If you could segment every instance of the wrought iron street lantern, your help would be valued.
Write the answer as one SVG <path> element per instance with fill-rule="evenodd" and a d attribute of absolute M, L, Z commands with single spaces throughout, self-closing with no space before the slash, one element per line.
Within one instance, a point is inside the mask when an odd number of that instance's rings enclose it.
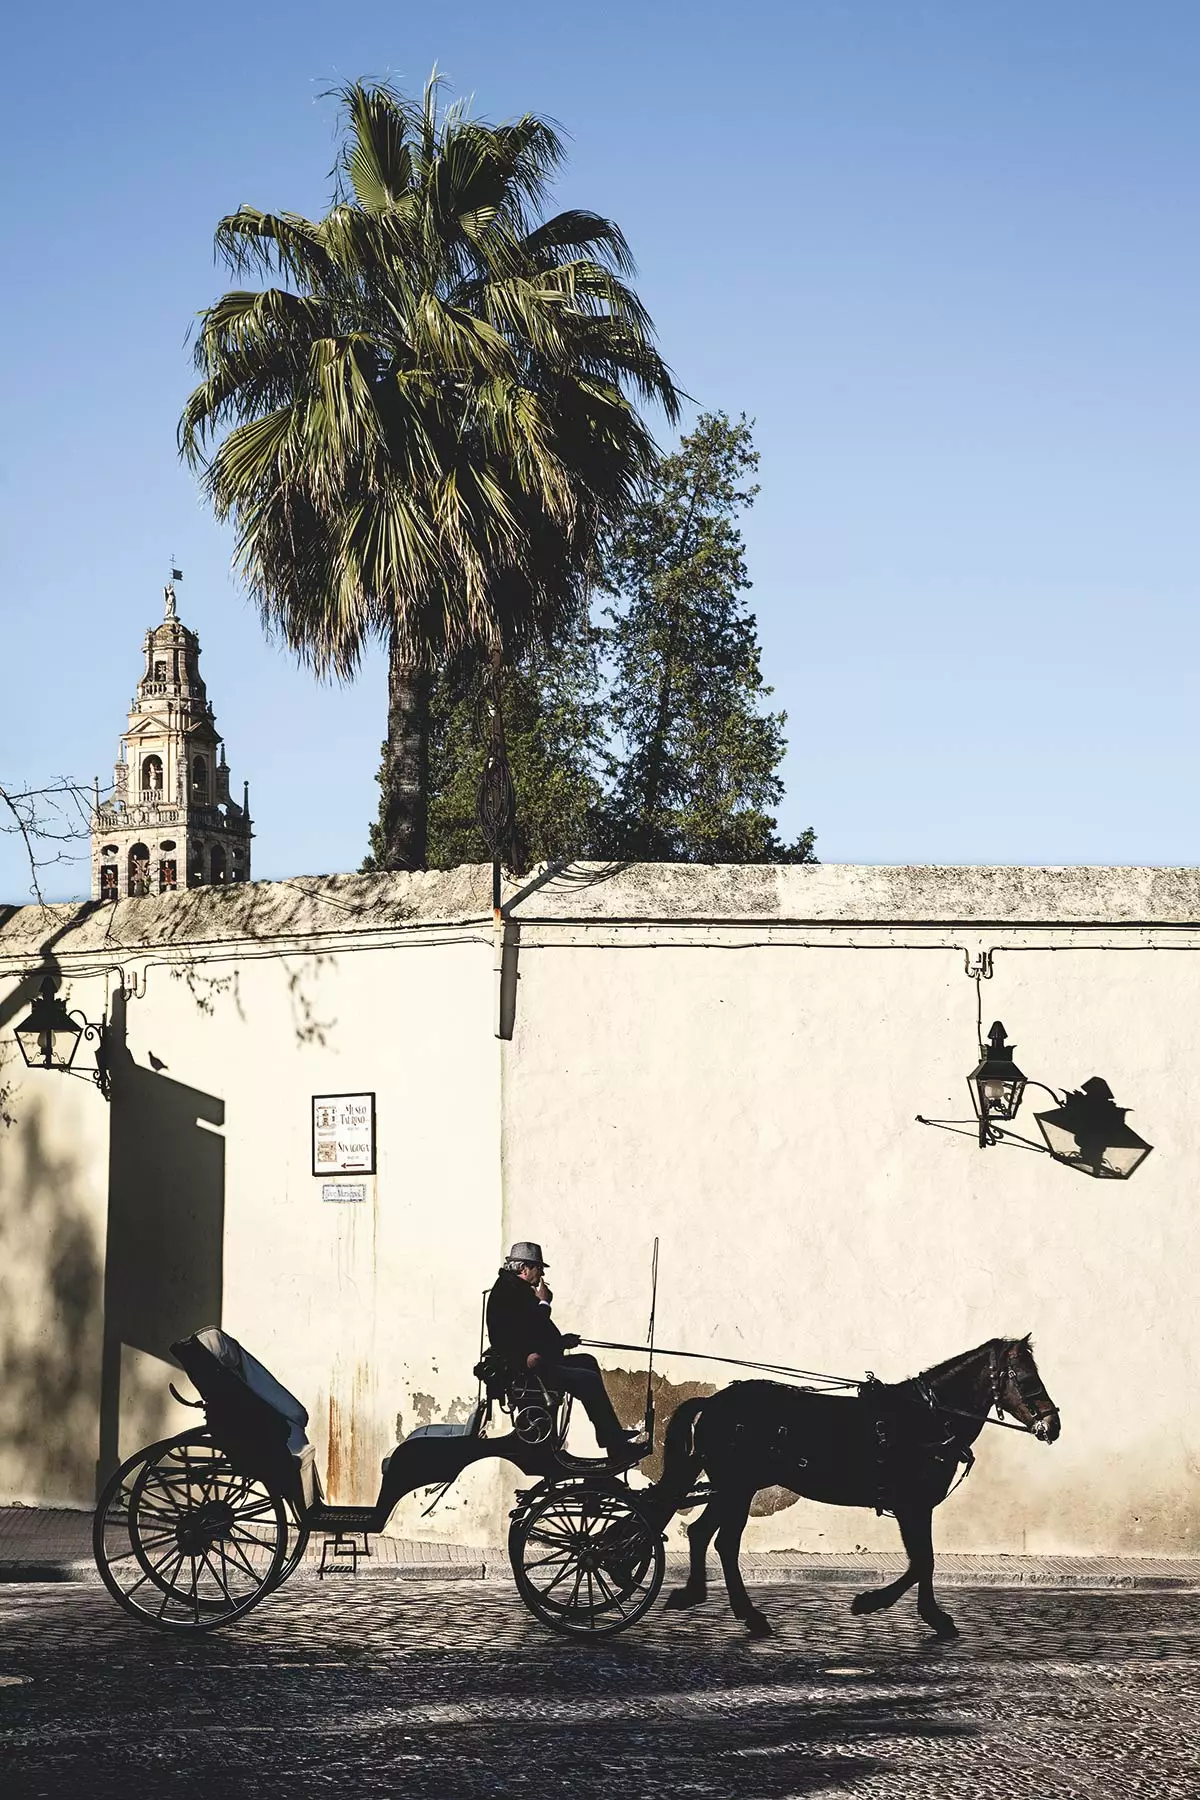
<path fill-rule="evenodd" d="M 88 1074 L 73 1067 L 80 1040 L 96 1043 L 96 1069 L 89 1075 L 106 1097 L 110 1097 L 106 1050 L 106 1024 L 89 1022 L 82 1013 L 69 1010 L 57 992 L 59 984 L 55 977 L 49 975 L 42 981 L 38 998 L 33 1001 L 28 1017 L 14 1030 L 23 1059 L 28 1067 L 88 1078 Z"/>
<path fill-rule="evenodd" d="M 917 1122 L 964 1135 L 975 1135 L 980 1148 L 1003 1145 L 1035 1151 L 1098 1179 L 1129 1179 L 1153 1148 L 1126 1124 L 1127 1109 L 1116 1105 L 1107 1082 L 1094 1076 L 1075 1091 L 1064 1092 L 1027 1077 L 1013 1060 L 1013 1045 L 1007 1041 L 1004 1025 L 998 1021 L 992 1025 L 978 1063 L 967 1079 L 975 1116 L 974 1132 L 966 1119 L 933 1119 L 917 1114 Z M 1016 1117 L 1027 1087 L 1043 1090 L 1054 1103 L 1053 1108 L 1034 1115 L 1043 1141 L 1039 1143 L 1008 1128 Z"/>
<path fill-rule="evenodd" d="M 1116 1106 L 1110 1087 L 1101 1077 L 1090 1078 L 1080 1089 L 1066 1094 L 1060 1107 L 1034 1116 L 1050 1153 L 1056 1160 L 1098 1179 L 1129 1179 L 1153 1148 L 1125 1123 L 1128 1109 Z"/>
<path fill-rule="evenodd" d="M 982 1053 L 980 1062 L 968 1078 L 972 1102 L 979 1124 L 979 1141 L 982 1148 L 995 1141 L 991 1128 L 991 1121 L 1011 1121 L 1017 1114 L 1026 1085 L 1026 1078 L 1012 1058 L 1013 1045 L 1007 1043 L 1004 1024 L 997 1020 L 990 1029 L 988 1047 Z"/>

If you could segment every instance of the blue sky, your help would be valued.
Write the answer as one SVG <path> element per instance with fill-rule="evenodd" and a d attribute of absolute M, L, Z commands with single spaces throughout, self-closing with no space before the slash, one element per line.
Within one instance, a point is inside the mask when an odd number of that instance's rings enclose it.
<path fill-rule="evenodd" d="M 385 703 L 378 657 L 352 689 L 322 687 L 271 644 L 228 574 L 230 547 L 175 458 L 175 421 L 191 382 L 188 322 L 224 285 L 210 249 L 216 219 L 242 202 L 320 212 L 335 151 L 333 84 L 364 75 L 418 87 L 435 61 L 484 116 L 545 111 L 570 132 L 573 154 L 558 197 L 615 216 L 629 236 L 665 356 L 697 402 L 755 418 L 763 489 L 747 533 L 766 672 L 789 715 L 784 831 L 814 825 L 825 861 L 1191 863 L 1196 857 L 1197 494 L 1200 488 L 1199 10 L 1191 2 L 950 0 L 641 0 L 317 6 L 309 0 L 217 0 L 202 9 L 68 3 L 21 10 L 6 32 L 4 332 L 0 333 L 0 599 L 4 669 L 0 781 L 108 777 L 170 557 L 185 570 L 179 611 L 198 634 L 235 782 L 252 781 L 258 877 L 356 868 L 365 845 Z M 27 884 L 12 840 L 0 837 L 0 897 L 19 900 Z M 63 895 L 87 890 L 83 864 L 47 884 Z"/>

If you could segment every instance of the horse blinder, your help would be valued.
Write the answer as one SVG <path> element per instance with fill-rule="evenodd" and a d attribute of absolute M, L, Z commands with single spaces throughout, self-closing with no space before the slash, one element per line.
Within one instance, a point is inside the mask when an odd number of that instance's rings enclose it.
<path fill-rule="evenodd" d="M 1005 1417 L 1000 1395 L 1011 1385 L 1019 1405 L 1008 1408 L 1012 1415 L 1041 1442 L 1052 1443 L 1058 1438 L 1061 1428 L 1059 1413 L 1035 1370 L 1036 1393 L 1027 1392 L 1022 1385 L 1020 1373 L 1012 1364 L 1013 1344 L 1002 1360 L 993 1352 L 991 1369 L 995 1409 L 999 1418 Z M 1001 1383 L 998 1365 L 1002 1361 L 1006 1379 Z"/>

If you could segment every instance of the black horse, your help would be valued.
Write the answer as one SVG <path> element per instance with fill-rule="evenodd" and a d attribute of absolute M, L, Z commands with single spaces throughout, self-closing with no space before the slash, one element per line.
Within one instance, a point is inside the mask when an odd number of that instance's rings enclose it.
<path fill-rule="evenodd" d="M 971 1447 L 994 1408 L 1049 1444 L 1060 1434 L 1060 1417 L 1039 1376 L 1029 1338 L 996 1339 L 895 1385 L 868 1379 L 854 1395 L 828 1393 L 763 1381 L 738 1382 L 710 1397 L 687 1401 L 676 1410 L 667 1429 L 662 1479 L 646 1497 L 664 1526 L 685 1501 L 702 1469 L 712 1486 L 708 1503 L 689 1531 L 691 1565 L 687 1584 L 669 1596 L 666 1606 L 683 1609 L 706 1599 L 706 1556 L 714 1535 L 733 1612 L 755 1638 L 771 1634 L 768 1620 L 750 1600 L 738 1569 L 740 1543 L 755 1492 L 779 1484 L 804 1497 L 838 1505 L 868 1506 L 894 1513 L 910 1561 L 905 1573 L 888 1586 L 856 1595 L 851 1611 L 864 1614 L 889 1607 L 916 1583 L 919 1614 L 940 1638 L 957 1635 L 953 1621 L 937 1603 L 933 1586 L 932 1511 L 947 1495 L 959 1466 L 973 1462 Z"/>

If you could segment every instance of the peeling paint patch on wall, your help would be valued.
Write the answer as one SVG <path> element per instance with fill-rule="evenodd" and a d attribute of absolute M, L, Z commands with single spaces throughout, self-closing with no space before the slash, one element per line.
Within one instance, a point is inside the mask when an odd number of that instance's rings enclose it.
<path fill-rule="evenodd" d="M 639 1467 L 648 1481 L 657 1481 L 661 1478 L 663 1446 L 670 1419 L 679 1406 L 688 1400 L 713 1394 L 718 1390 L 713 1383 L 697 1382 L 673 1383 L 660 1374 L 651 1374 L 651 1385 L 655 1414 L 655 1451 Z M 641 1424 L 644 1414 L 646 1387 L 646 1373 L 621 1369 L 604 1369 L 604 1379 L 611 1399 L 623 1426 L 630 1427 Z M 797 1496 L 788 1489 L 776 1486 L 760 1490 L 751 1506 L 751 1516 L 762 1516 L 778 1512 L 795 1503 Z"/>

